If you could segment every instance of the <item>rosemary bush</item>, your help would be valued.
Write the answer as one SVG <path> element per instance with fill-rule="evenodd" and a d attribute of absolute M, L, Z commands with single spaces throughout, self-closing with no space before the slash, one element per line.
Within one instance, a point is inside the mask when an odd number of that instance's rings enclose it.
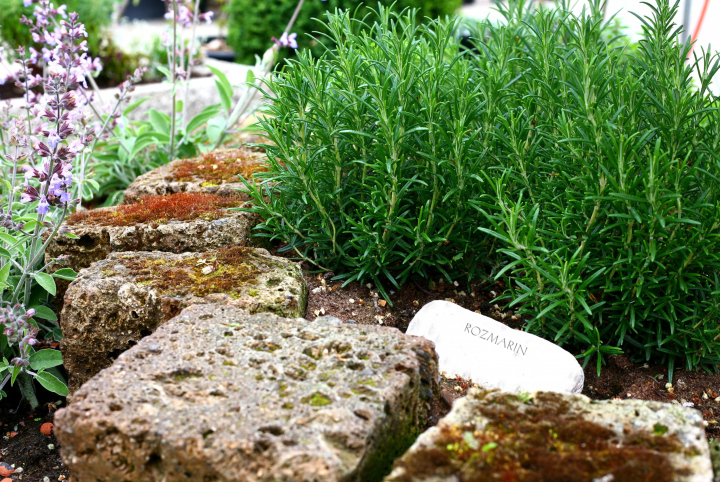
<path fill-rule="evenodd" d="M 228 42 L 238 56 L 238 61 L 247 64 L 254 63 L 255 56 L 260 56 L 266 50 L 270 32 L 285 24 L 295 8 L 298 0 L 276 0 L 272 2 L 260 2 L 252 0 L 229 0 L 225 8 L 228 18 Z M 373 12 L 367 7 L 376 3 L 359 0 L 307 0 L 296 21 L 297 39 L 300 48 L 315 47 L 316 54 L 322 52 L 322 48 L 307 35 L 319 29 L 326 33 L 322 26 L 312 19 L 316 18 L 324 19 L 327 12 L 331 12 L 340 7 L 354 14 L 358 19 Z M 399 11 L 405 8 L 418 8 L 418 18 L 430 17 L 435 18 L 453 14 L 461 6 L 461 0 L 382 0 L 382 4 Z"/>
<path fill-rule="evenodd" d="M 258 175 L 254 210 L 266 218 L 261 235 L 277 239 L 348 281 L 373 279 L 381 288 L 385 279 L 398 286 L 412 275 L 427 276 L 437 269 L 447 276 L 478 276 L 484 259 L 494 260 L 510 289 L 502 296 L 528 318 L 527 330 L 558 343 L 582 349 L 585 362 L 596 356 L 599 371 L 604 355 L 625 351 L 637 358 L 668 363 L 671 378 L 675 365 L 712 367 L 719 363 L 720 167 L 718 98 L 707 89 L 719 66 L 718 57 L 697 49 L 689 62 L 690 45 L 677 43 L 679 29 L 672 24 L 678 6 L 659 0 L 644 22 L 643 39 L 631 45 L 612 19 L 604 21 L 600 0 L 578 15 L 561 3 L 554 9 L 535 9 L 521 0 L 501 9 L 506 21 L 496 24 L 484 21 L 469 25 L 478 41 L 474 52 L 462 51 L 452 37 L 454 22 L 433 21 L 427 26 L 416 25 L 412 12 L 399 16 L 379 6 L 377 21 L 370 26 L 343 13 L 331 15 L 325 25 L 328 49 L 317 59 L 305 50 L 267 83 L 271 116 L 260 122 L 275 146 L 268 146 L 270 172 Z"/>
<path fill-rule="evenodd" d="M 717 55 L 703 53 L 686 62 L 691 45 L 677 43 L 679 30 L 673 23 L 678 7 L 660 0 L 643 21 L 643 38 L 631 54 L 606 34 L 599 2 L 578 17 L 563 9 L 530 12 L 521 5 L 504 11 L 507 22 L 501 26 L 481 24 L 477 33 L 487 40 L 473 60 L 479 71 L 486 102 L 496 101 L 483 124 L 484 144 L 493 157 L 493 168 L 484 175 L 493 191 L 475 203 L 491 225 L 480 230 L 501 240 L 499 253 L 509 261 L 500 274 L 508 276 L 510 289 L 505 297 L 531 319 L 526 329 L 557 342 L 587 347 L 585 358 L 596 355 L 599 372 L 603 354 L 620 352 L 618 346 L 640 358 L 668 363 L 671 378 L 676 361 L 690 368 L 720 364 L 719 350 L 720 186 L 718 98 L 707 89 L 719 67 Z"/>
<path fill-rule="evenodd" d="M 458 45 L 453 38 L 454 23 L 439 21 L 429 27 L 416 24 L 414 11 L 399 15 L 379 5 L 376 24 L 368 25 L 346 13 L 331 15 L 324 26 L 337 49 L 328 50 L 317 60 L 307 51 L 301 51 L 284 72 L 266 82 L 272 104 L 262 126 L 275 145 L 267 146 L 270 172 L 265 174 L 264 189 L 254 190 L 256 210 L 266 219 L 263 227 L 305 255 L 350 281 L 372 278 L 385 295 L 381 277 L 398 286 L 412 274 L 426 275 L 429 269 L 456 274 L 458 268 L 473 267 L 483 254 L 476 229 L 478 214 L 467 201 L 479 195 L 482 186 L 472 178 L 481 171 L 484 160 L 475 120 L 481 116 L 483 109 L 470 63 L 460 59 Z"/>

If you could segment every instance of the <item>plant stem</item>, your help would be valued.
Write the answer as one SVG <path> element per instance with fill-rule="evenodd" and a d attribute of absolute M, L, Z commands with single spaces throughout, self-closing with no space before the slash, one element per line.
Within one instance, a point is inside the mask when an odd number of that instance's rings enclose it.
<path fill-rule="evenodd" d="M 189 46 L 190 50 L 188 59 L 187 74 L 185 85 L 183 100 L 183 107 L 181 117 L 182 121 L 181 125 L 186 129 L 187 123 L 186 115 L 187 109 L 187 101 L 190 81 L 192 76 L 193 58 L 193 50 L 195 46 L 196 36 L 196 31 L 199 12 L 199 6 L 200 0 L 195 0 L 191 39 Z"/>
<path fill-rule="evenodd" d="M 175 140 L 176 118 L 176 88 L 177 82 L 176 78 L 177 60 L 177 16 L 178 12 L 177 5 L 173 0 L 172 4 L 173 14 L 173 38 L 171 64 L 172 101 L 171 112 L 171 124 L 170 141 L 169 162 L 174 161 L 175 151 Z"/>

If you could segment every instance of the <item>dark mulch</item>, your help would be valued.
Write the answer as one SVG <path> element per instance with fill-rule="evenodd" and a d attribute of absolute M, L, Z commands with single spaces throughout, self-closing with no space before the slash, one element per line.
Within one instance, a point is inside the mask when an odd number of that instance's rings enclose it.
<path fill-rule="evenodd" d="M 67 469 L 63 466 L 60 456 L 58 444 L 52 431 L 49 436 L 41 432 L 41 428 L 44 424 L 53 422 L 54 411 L 59 408 L 56 403 L 59 397 L 46 393 L 40 393 L 42 405 L 33 413 L 25 403 L 16 413 L 18 402 L 15 392 L 9 390 L 10 397 L 0 402 L 0 463 L 0 478 L 8 476 L 8 471 L 16 470 L 9 475 L 13 481 L 34 482 L 42 482 L 47 478 L 51 482 L 65 480 L 69 475 Z"/>
<path fill-rule="evenodd" d="M 306 318 L 312 320 L 321 315 L 332 315 L 345 321 L 361 324 L 381 324 L 405 331 L 411 319 L 427 303 L 437 299 L 452 301 L 466 308 L 483 314 L 514 328 L 522 328 L 524 322 L 502 304 L 493 301 L 504 289 L 503 284 L 474 283 L 469 287 L 461 283 L 450 283 L 444 280 L 411 282 L 391 293 L 392 306 L 379 297 L 374 286 L 352 283 L 343 288 L 340 282 L 331 281 L 332 274 L 305 274 L 310 291 Z M 676 370 L 671 390 L 667 388 L 667 367 L 632 362 L 624 355 L 609 357 L 598 378 L 593 360 L 586 369 L 584 394 L 594 399 L 633 398 L 682 404 L 691 403 L 701 411 L 708 425 L 706 431 L 709 438 L 720 438 L 720 430 L 717 419 L 720 414 L 720 374 L 711 374 L 701 371 Z M 68 474 L 60 462 L 57 444 L 54 437 L 41 434 L 39 429 L 42 424 L 53 419 L 46 405 L 33 414 L 23 407 L 18 414 L 9 413 L 17 404 L 4 399 L 0 404 L 0 429 L 4 436 L 0 443 L 1 462 L 23 467 L 22 478 L 14 473 L 14 479 L 29 482 L 42 481 L 47 476 L 50 481 L 62 480 Z M 464 396 L 473 383 L 451 374 L 442 374 L 441 381 L 442 398 L 433 402 L 428 420 L 428 427 L 433 425 L 448 412 L 454 400 Z M 55 444 L 54 450 L 47 449 L 48 444 Z M 10 437 L 11 431 L 16 431 L 17 435 Z"/>

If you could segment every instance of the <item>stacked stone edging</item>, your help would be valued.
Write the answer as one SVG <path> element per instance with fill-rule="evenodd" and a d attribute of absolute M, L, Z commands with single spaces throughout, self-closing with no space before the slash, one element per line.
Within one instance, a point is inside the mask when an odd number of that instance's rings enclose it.
<path fill-rule="evenodd" d="M 67 290 L 62 314 L 64 337 L 61 343 L 65 366 L 69 375 L 69 386 L 71 393 L 101 369 L 109 366 L 117 355 L 132 346 L 189 305 L 200 303 L 219 303 L 241 307 L 252 313 L 265 311 L 291 317 L 303 316 L 307 301 L 307 287 L 299 265 L 283 258 L 271 256 L 263 249 L 252 250 L 248 249 L 248 253 L 239 270 L 240 275 L 251 272 L 252 279 L 238 279 L 235 292 L 229 293 L 207 289 L 213 282 L 216 271 L 239 268 L 225 265 L 213 267 L 215 252 L 192 253 L 138 252 L 111 253 L 108 257 L 82 270 Z M 157 282 L 169 283 L 168 277 L 176 277 L 186 283 L 198 283 L 196 289 L 185 287 L 183 292 L 156 288 Z M 197 290 L 208 291 L 208 294 L 196 295 Z M 209 270 L 205 276 L 202 269 Z"/>
<path fill-rule="evenodd" d="M 209 480 L 224 481 L 379 481 L 388 470 L 393 458 L 401 454 L 412 442 L 425 423 L 427 400 L 438 392 L 437 359 L 431 342 L 390 328 L 345 324 L 334 318 L 320 318 L 312 322 L 266 314 L 250 316 L 239 308 L 209 304 L 192 306 L 148 336 L 80 388 L 67 408 L 57 411 L 55 431 L 64 461 L 76 480 L 153 481 Z"/>
<path fill-rule="evenodd" d="M 207 250 L 229 245 L 246 246 L 251 245 L 251 231 L 260 218 L 251 213 L 223 210 L 225 214 L 219 219 L 209 220 L 200 218 L 184 221 L 173 221 L 140 223 L 126 226 L 92 225 L 71 225 L 66 228 L 77 237 L 56 236 L 49 244 L 45 254 L 46 263 L 63 255 L 67 256 L 48 271 L 53 272 L 60 268 L 69 267 L 77 271 L 87 267 L 92 263 L 106 258 L 112 252 L 143 251 L 160 251 L 176 253 Z M 118 208 L 104 208 L 110 211 Z"/>

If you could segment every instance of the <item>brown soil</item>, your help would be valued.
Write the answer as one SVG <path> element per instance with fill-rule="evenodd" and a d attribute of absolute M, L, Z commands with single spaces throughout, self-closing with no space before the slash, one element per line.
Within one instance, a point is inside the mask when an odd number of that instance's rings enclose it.
<path fill-rule="evenodd" d="M 137 203 L 122 205 L 109 209 L 89 210 L 76 212 L 67 219 L 67 225 L 81 225 L 128 226 L 143 223 L 154 222 L 160 224 L 170 221 L 183 221 L 202 218 L 208 220 L 219 219 L 225 215 L 224 209 L 239 206 L 242 202 L 239 197 L 221 197 L 213 194 L 180 192 L 167 196 L 147 196 L 140 199 Z"/>
<path fill-rule="evenodd" d="M 258 159 L 258 153 L 247 148 L 218 151 L 214 151 L 198 158 L 182 160 L 174 165 L 171 171 L 172 179 L 181 182 L 189 182 L 195 180 L 202 180 L 209 184 L 220 184 L 226 182 L 237 182 L 239 176 L 248 179 L 255 173 L 268 171 L 264 163 Z"/>
<path fill-rule="evenodd" d="M 12 398 L 3 400 L 0 405 L 0 474 L 5 475 L 3 468 L 7 470 L 17 470 L 22 467 L 22 472 L 11 473 L 10 477 L 13 481 L 34 482 L 41 482 L 46 477 L 53 482 L 66 479 L 69 475 L 68 471 L 62 464 L 59 451 L 59 446 L 55 438 L 54 434 L 46 435 L 40 431 L 43 424 L 52 423 L 56 405 L 48 402 L 41 406 L 32 414 L 24 405 L 17 414 L 13 411 L 18 407 L 18 400 Z M 60 397 L 55 396 L 52 400 Z"/>

